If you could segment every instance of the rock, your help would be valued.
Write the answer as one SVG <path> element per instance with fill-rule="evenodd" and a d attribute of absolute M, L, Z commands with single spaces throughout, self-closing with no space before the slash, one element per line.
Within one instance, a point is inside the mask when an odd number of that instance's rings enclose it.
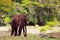
<path fill-rule="evenodd" d="M 60 27 L 53 27 L 53 29 L 52 30 L 48 30 L 46 31 L 40 32 L 40 37 L 42 38 L 51 37 L 56 38 L 60 38 Z"/>
<path fill-rule="evenodd" d="M 40 33 L 40 35 L 41 38 L 46 38 L 51 36 L 50 33 L 47 33 L 44 32 Z"/>
<path fill-rule="evenodd" d="M 40 33 L 40 37 L 42 38 L 51 37 L 56 38 L 60 38 L 60 32 L 55 32 L 51 30 L 51 31 L 44 32 Z"/>
<path fill-rule="evenodd" d="M 54 32 L 50 33 L 40 33 L 40 37 L 43 38 L 51 37 L 52 38 L 60 38 L 60 32 L 52 33 Z"/>
<path fill-rule="evenodd" d="M 56 32 L 58 33 L 50 33 L 51 35 L 51 37 L 60 38 L 60 32 Z"/>

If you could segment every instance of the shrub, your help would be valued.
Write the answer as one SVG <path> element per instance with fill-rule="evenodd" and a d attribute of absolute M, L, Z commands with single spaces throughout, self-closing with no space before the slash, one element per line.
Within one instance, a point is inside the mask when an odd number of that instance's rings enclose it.
<path fill-rule="evenodd" d="M 4 19 L 4 23 L 7 24 L 10 22 L 10 17 L 5 17 Z"/>
<path fill-rule="evenodd" d="M 44 26 L 43 26 L 39 28 L 40 32 L 50 30 L 53 28 L 47 25 Z"/>
<path fill-rule="evenodd" d="M 47 26 L 48 25 L 51 27 L 53 27 L 57 25 L 57 22 L 55 21 L 49 21 L 51 22 L 47 22 Z"/>

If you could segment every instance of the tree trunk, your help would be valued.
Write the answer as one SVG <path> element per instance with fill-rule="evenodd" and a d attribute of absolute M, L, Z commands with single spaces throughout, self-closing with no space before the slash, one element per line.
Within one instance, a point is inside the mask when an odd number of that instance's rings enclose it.
<path fill-rule="evenodd" d="M 43 11 L 42 7 L 40 10 L 39 7 L 37 13 L 38 25 L 41 26 L 45 25 L 45 21 L 44 21 L 42 13 Z"/>

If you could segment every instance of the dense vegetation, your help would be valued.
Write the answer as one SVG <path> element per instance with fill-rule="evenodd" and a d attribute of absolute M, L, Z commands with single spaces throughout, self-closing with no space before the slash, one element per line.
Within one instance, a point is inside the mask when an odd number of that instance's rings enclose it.
<path fill-rule="evenodd" d="M 55 24 L 60 21 L 60 16 L 59 18 L 60 14 L 60 0 L 0 0 L 0 25 L 4 24 L 2 25 L 6 24 L 10 24 L 11 22 L 11 18 L 15 15 L 21 13 L 22 13 L 26 14 L 29 18 L 28 24 L 31 25 L 37 25 L 35 24 L 43 25 L 47 24 L 51 25 L 49 24 L 51 21 L 52 25 Z"/>

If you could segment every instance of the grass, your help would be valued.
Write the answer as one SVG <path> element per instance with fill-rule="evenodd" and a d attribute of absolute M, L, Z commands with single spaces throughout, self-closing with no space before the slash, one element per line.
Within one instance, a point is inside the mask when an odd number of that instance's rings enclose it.
<path fill-rule="evenodd" d="M 17 37 L 11 36 L 10 37 L 10 32 L 7 32 L 1 35 L 0 33 L 0 40 L 60 40 L 60 38 L 40 38 L 39 35 L 32 34 L 28 34 L 27 37 L 24 37 L 23 34 L 20 36 L 15 36 Z M 30 27 L 29 26 L 29 28 L 30 28 Z"/>
<path fill-rule="evenodd" d="M 22 36 L 24 35 L 13 37 L 15 36 L 10 36 L 10 33 L 5 33 L 7 34 L 0 35 L 0 40 L 60 40 L 60 38 L 40 38 L 39 35 L 32 34 L 28 34 L 27 37 Z"/>

